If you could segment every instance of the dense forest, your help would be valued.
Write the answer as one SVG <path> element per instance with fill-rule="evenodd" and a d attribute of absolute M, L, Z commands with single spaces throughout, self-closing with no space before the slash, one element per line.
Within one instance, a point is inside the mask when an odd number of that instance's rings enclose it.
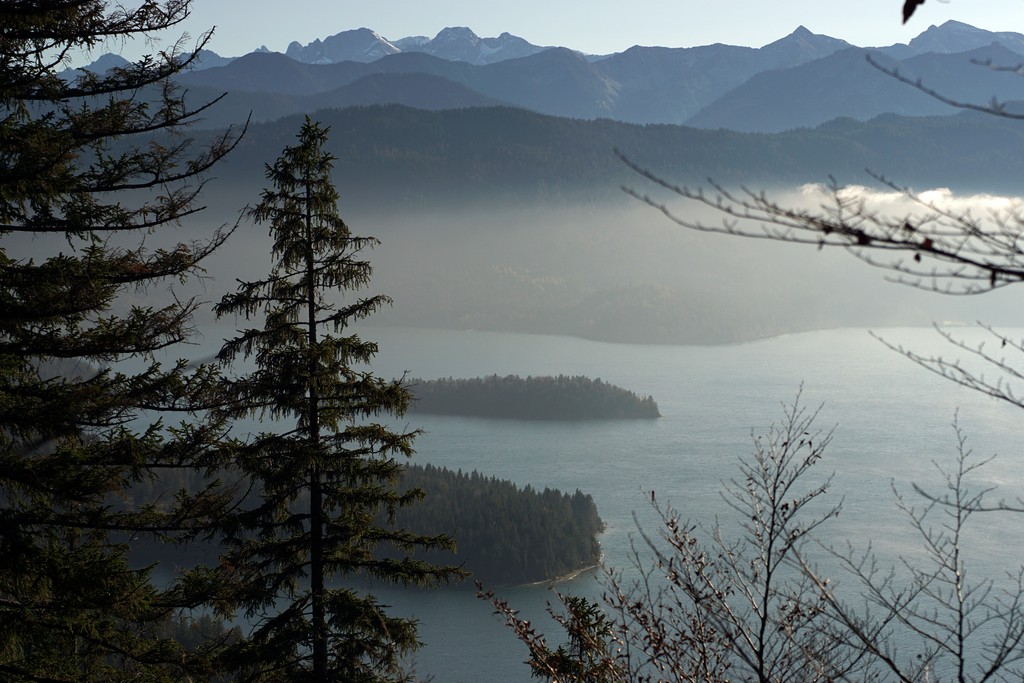
<path fill-rule="evenodd" d="M 471 577 L 491 585 L 526 583 L 553 579 L 596 563 L 600 553 L 596 536 L 604 527 L 591 496 L 578 490 L 571 494 L 548 488 L 541 491 L 473 472 L 468 474 L 428 465 L 406 465 L 401 480 L 401 490 L 422 489 L 427 496 L 412 507 L 399 510 L 396 526 L 423 535 L 452 534 L 457 546 L 456 555 L 440 549 L 426 553 L 426 558 L 441 565 L 458 564 L 471 573 Z M 178 569 L 199 564 L 211 567 L 219 564 L 222 550 L 217 544 L 199 541 L 180 546 L 143 538 L 125 539 L 131 545 L 133 562 L 144 565 L 159 564 L 158 574 L 168 576 Z M 170 499 L 176 490 L 191 491 L 199 490 L 208 483 L 199 475 L 182 475 L 169 487 L 172 478 L 160 483 L 144 482 L 132 488 L 132 504 Z M 307 502 L 304 494 L 296 503 L 297 510 Z M 385 524 L 383 513 L 377 516 L 380 523 Z"/>
<path fill-rule="evenodd" d="M 403 489 L 419 488 L 428 494 L 413 507 L 399 511 L 397 524 L 415 533 L 430 535 L 450 532 L 458 547 L 454 561 L 470 572 L 472 578 L 489 585 L 527 583 L 554 579 L 596 564 L 601 554 L 596 537 L 604 527 L 591 496 L 578 490 L 571 494 L 549 488 L 539 491 L 528 485 L 522 488 L 510 481 L 487 477 L 474 470 L 470 474 L 429 465 L 407 467 L 402 480 Z M 426 557 L 441 564 L 453 562 L 450 553 L 433 553 Z"/>
<path fill-rule="evenodd" d="M 412 380 L 410 383 L 415 400 L 411 405 L 411 411 L 422 413 L 537 420 L 644 419 L 661 417 L 657 405 L 651 396 L 641 397 L 630 391 L 602 381 L 581 376 L 529 377 L 491 375 L 483 378 L 463 379 Z"/>

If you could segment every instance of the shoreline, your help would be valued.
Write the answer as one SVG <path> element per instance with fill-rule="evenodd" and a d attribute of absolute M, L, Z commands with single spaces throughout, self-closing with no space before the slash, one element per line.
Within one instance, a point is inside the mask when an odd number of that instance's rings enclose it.
<path fill-rule="evenodd" d="M 552 578 L 516 585 L 527 586 L 553 585 L 570 581 L 585 573 L 599 569 L 601 566 L 601 559 L 593 563 L 564 574 Z"/>

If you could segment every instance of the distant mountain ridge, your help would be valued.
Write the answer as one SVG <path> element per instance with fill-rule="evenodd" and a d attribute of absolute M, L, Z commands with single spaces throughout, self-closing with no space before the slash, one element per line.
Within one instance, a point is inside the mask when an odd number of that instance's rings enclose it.
<path fill-rule="evenodd" d="M 879 169 L 915 187 L 947 187 L 959 192 L 1015 192 L 1024 170 L 1024 131 L 1015 121 L 971 112 L 941 117 L 913 118 L 888 114 L 862 123 L 846 117 L 818 127 L 773 134 L 755 134 L 677 126 L 643 126 L 606 120 L 583 121 L 542 115 L 511 107 L 470 108 L 429 111 L 393 105 L 320 110 L 310 113 L 337 132 L 329 149 L 338 159 L 334 178 L 347 192 L 347 204 L 361 207 L 438 204 L 449 206 L 469 197 L 487 203 L 502 197 L 528 206 L 543 200 L 578 202 L 623 198 L 619 187 L 637 182 L 636 176 L 611 152 L 616 147 L 653 172 L 685 184 L 701 184 L 710 176 L 726 186 L 785 187 L 823 181 L 831 175 L 841 184 L 868 182 L 864 168 Z M 264 168 L 292 138 L 303 113 L 251 126 L 241 145 L 222 164 L 225 183 L 249 187 L 262 181 Z"/>
<path fill-rule="evenodd" d="M 901 44 L 879 49 L 891 56 L 900 58 L 928 53 L 938 53 L 951 54 L 965 52 L 988 46 L 996 42 L 1015 52 L 1024 54 L 1024 35 L 1012 32 L 993 32 L 977 28 L 961 22 L 950 20 L 939 26 L 932 25 L 925 31 L 914 38 L 906 45 Z"/>
<path fill-rule="evenodd" d="M 539 46 L 505 31 L 496 37 L 482 38 L 467 27 L 446 27 L 433 38 L 426 36 L 412 36 L 391 40 L 366 27 L 340 32 L 304 45 L 297 41 L 291 41 L 284 54 L 297 61 L 312 64 L 336 63 L 342 61 L 372 62 L 383 57 L 401 52 L 423 52 L 443 59 L 481 65 L 528 56 L 558 46 Z M 1009 32 L 992 32 L 951 20 L 939 26 L 933 25 L 906 44 L 872 48 L 898 58 L 930 52 L 943 53 L 965 52 L 997 42 L 1016 52 L 1024 51 L 1024 34 Z M 817 35 L 800 25 L 791 35 L 759 48 L 766 56 L 779 44 L 791 39 L 806 41 L 811 48 L 810 58 L 821 57 L 810 38 Z M 223 56 L 208 50 L 203 50 L 198 68 L 221 66 L 237 58 Z M 109 57 L 121 58 L 108 53 L 85 67 L 93 71 L 104 70 L 110 66 Z M 834 42 L 838 48 L 851 46 L 847 41 L 826 36 L 816 36 Z M 712 47 L 740 47 L 718 44 L 689 48 L 661 48 L 668 50 L 688 50 Z M 613 53 L 606 55 L 587 55 L 596 62 L 621 53 Z M 269 52 L 265 45 L 252 52 Z"/>
<path fill-rule="evenodd" d="M 858 48 L 850 48 L 787 70 L 761 72 L 701 110 L 698 114 L 686 121 L 686 125 L 704 128 L 723 128 L 745 132 L 780 132 L 802 127 L 813 127 L 838 117 L 851 117 L 863 121 L 888 113 L 910 116 L 939 116 L 954 113 L 954 109 L 917 89 L 883 74 L 868 61 L 868 57 L 881 68 L 938 88 L 945 96 L 961 102 L 989 103 L 996 95 L 1002 100 L 1024 100 L 1024 80 L 1015 73 L 986 68 L 981 64 L 1012 64 L 1020 62 L 1024 57 L 997 43 L 961 53 L 925 53 L 898 60 L 882 52 Z"/>
<path fill-rule="evenodd" d="M 402 52 L 402 49 L 391 43 L 374 31 L 366 28 L 344 31 L 322 40 L 318 39 L 304 46 L 296 41 L 290 43 L 285 53 L 290 59 L 309 64 L 327 64 L 345 61 L 371 62 L 386 56 Z"/>
<path fill-rule="evenodd" d="M 541 47 L 506 32 L 495 38 L 482 38 L 466 27 L 448 27 L 433 37 L 413 36 L 391 41 L 368 28 L 344 31 L 306 45 L 293 41 L 285 55 L 262 50 L 232 60 L 203 50 L 196 68 L 178 77 L 197 101 L 227 93 L 231 96 L 200 125 L 217 126 L 252 115 L 255 121 L 269 121 L 298 111 L 391 102 L 430 110 L 506 104 L 549 115 L 586 119 L 606 118 L 639 124 L 679 124 L 753 132 L 774 132 L 819 125 L 842 115 L 865 120 L 886 112 L 918 117 L 953 113 L 951 109 L 869 66 L 868 54 L 888 68 L 937 88 L 957 100 L 986 104 L 994 97 L 1024 100 L 1024 79 L 972 64 L 971 60 L 1011 66 L 1024 61 L 1024 34 L 987 31 L 952 21 L 928 29 L 907 44 L 878 48 L 861 48 L 800 26 L 791 34 L 759 48 L 718 44 L 687 48 L 636 46 L 608 56 L 589 56 L 565 47 Z M 99 71 L 124 64 L 120 57 L 105 55 L 91 67 Z M 370 77 L 359 90 L 352 85 Z"/>
<path fill-rule="evenodd" d="M 285 54 L 297 61 L 314 64 L 336 63 L 343 61 L 371 62 L 386 56 L 403 52 L 422 52 L 442 59 L 480 65 L 528 56 L 550 48 L 533 45 L 524 39 L 505 32 L 494 38 L 481 38 L 467 27 L 448 27 L 439 32 L 432 40 L 424 36 L 408 37 L 392 42 L 372 30 L 365 28 L 341 32 L 322 40 L 318 39 L 304 46 L 295 41 L 289 45 Z"/>
<path fill-rule="evenodd" d="M 210 92 L 263 92 L 273 96 L 308 97 L 336 90 L 370 74 L 393 73 L 439 77 L 478 93 L 483 100 L 510 104 L 546 114 L 584 119 L 607 118 L 635 123 L 682 123 L 718 98 L 762 71 L 785 68 L 819 59 L 850 45 L 834 38 L 816 35 L 801 27 L 791 35 L 760 48 L 714 45 L 690 48 L 635 47 L 596 61 L 568 48 L 549 48 L 525 56 L 479 65 L 461 60 L 445 59 L 423 51 L 395 52 L 372 61 L 351 60 L 331 63 L 304 63 L 280 54 L 248 54 L 223 67 L 195 71 L 181 75 L 180 81 L 190 89 L 208 88 Z M 258 105 L 253 111 L 256 121 L 282 115 L 280 107 L 268 107 L 265 114 Z M 417 106 L 406 94 L 395 91 L 390 101 Z M 465 38 L 468 30 L 438 34 Z M 320 103 L 324 106 L 346 106 L 328 99 Z M 318 47 L 320 54 L 330 46 L 326 40 Z M 517 42 L 509 37 L 503 43 L 514 48 Z M 302 111 L 298 100 L 291 112 Z M 364 39 L 372 34 L 358 31 Z M 452 102 L 451 107 L 468 105 Z M 383 92 L 380 101 L 388 101 Z"/>

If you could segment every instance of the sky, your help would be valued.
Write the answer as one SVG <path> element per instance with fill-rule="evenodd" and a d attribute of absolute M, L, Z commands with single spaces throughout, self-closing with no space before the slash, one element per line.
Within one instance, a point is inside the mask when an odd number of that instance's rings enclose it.
<path fill-rule="evenodd" d="M 289 0 L 194 0 L 193 13 L 182 29 L 194 38 L 210 27 L 217 27 L 209 48 L 223 56 L 241 56 L 263 45 L 282 53 L 294 39 L 304 44 L 349 29 L 367 27 L 392 40 L 413 35 L 433 36 L 447 26 L 468 26 L 480 37 L 492 37 L 506 31 L 539 45 L 558 45 L 593 54 L 617 53 L 637 44 L 682 47 L 720 43 L 758 47 L 788 35 L 799 26 L 864 47 L 905 43 L 931 26 L 953 19 L 989 30 L 1024 32 L 1024 0 L 927 0 L 904 27 L 901 22 L 902 0 L 736 0 L 716 3 L 709 0 L 587 0 L 482 0 L 373 0 Z"/>

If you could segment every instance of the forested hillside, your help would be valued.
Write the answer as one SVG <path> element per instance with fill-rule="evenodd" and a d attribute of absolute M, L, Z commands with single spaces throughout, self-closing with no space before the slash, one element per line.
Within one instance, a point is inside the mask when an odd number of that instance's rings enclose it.
<path fill-rule="evenodd" d="M 411 380 L 410 385 L 415 398 L 410 409 L 415 412 L 439 414 L 536 420 L 642 419 L 660 417 L 657 405 L 651 396 L 641 397 L 632 392 L 608 383 L 582 376 L 532 377 L 523 378 L 513 375 L 502 377 L 492 375 L 483 378 L 463 379 Z"/>
<path fill-rule="evenodd" d="M 817 127 L 772 134 L 699 129 L 672 125 L 634 125 L 605 120 L 587 121 L 553 117 L 505 107 L 428 111 L 388 105 L 321 110 L 315 115 L 333 130 L 330 149 L 338 158 L 334 178 L 354 208 L 434 205 L 507 199 L 552 201 L 605 200 L 621 196 L 619 185 L 635 185 L 639 179 L 613 154 L 616 148 L 653 171 L 678 182 L 703 184 L 710 177 L 729 186 L 772 187 L 824 181 L 831 175 L 841 183 L 869 183 L 865 169 L 883 169 L 891 178 L 920 187 L 948 187 L 963 191 L 1003 192 L 1015 189 L 1011 181 L 1024 172 L 1024 134 L 1013 121 L 971 113 L 949 116 L 920 118 L 884 115 L 866 122 L 840 118 Z M 221 171 L 229 185 L 252 185 L 301 120 L 291 115 L 273 123 L 254 124 Z"/>
<path fill-rule="evenodd" d="M 456 541 L 457 551 L 454 560 L 471 573 L 471 578 L 489 585 L 526 583 L 555 579 L 595 564 L 601 553 L 596 537 L 604 527 L 591 496 L 577 490 L 571 494 L 548 488 L 541 491 L 528 486 L 521 488 L 512 482 L 485 476 L 476 471 L 466 473 L 428 465 L 407 467 L 402 480 L 403 489 L 420 488 L 428 493 L 414 508 L 400 511 L 397 520 L 399 526 L 420 534 L 450 533 Z M 452 562 L 452 556 L 446 553 L 435 558 L 438 562 Z"/>

